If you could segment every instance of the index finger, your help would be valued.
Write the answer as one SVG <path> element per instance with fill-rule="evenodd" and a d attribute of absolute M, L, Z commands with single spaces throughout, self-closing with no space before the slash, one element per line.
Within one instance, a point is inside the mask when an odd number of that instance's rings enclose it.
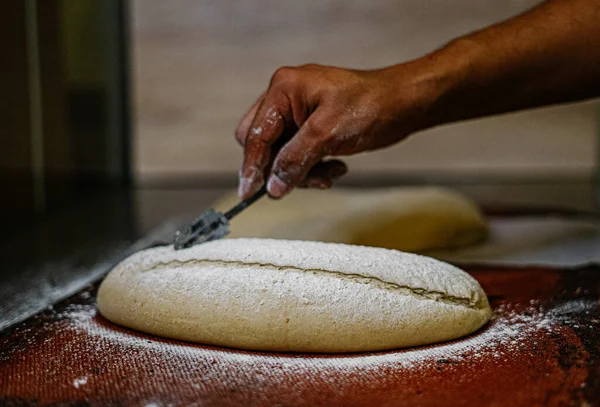
<path fill-rule="evenodd" d="M 264 182 L 264 172 L 271 158 L 271 150 L 273 145 L 281 136 L 285 128 L 286 121 L 292 120 L 291 107 L 287 98 L 282 95 L 276 95 L 272 93 L 268 93 L 262 102 L 249 129 L 245 142 L 244 153 L 244 159 L 240 174 L 239 194 L 241 198 L 247 198 L 259 190 Z"/>
<path fill-rule="evenodd" d="M 248 135 L 249 130 L 255 117 L 257 112 L 263 101 L 265 97 L 265 91 L 259 97 L 253 104 L 243 117 L 238 126 L 235 133 L 235 136 L 238 142 L 241 146 L 245 146 L 245 141 Z"/>

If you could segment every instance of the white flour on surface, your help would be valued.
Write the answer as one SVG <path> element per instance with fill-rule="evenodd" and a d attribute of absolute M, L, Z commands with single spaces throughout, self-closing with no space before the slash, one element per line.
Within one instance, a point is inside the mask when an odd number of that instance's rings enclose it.
<path fill-rule="evenodd" d="M 256 365 L 257 369 L 267 364 L 272 364 L 283 370 L 308 370 L 312 369 L 373 370 L 373 374 L 382 367 L 416 367 L 425 363 L 434 363 L 441 360 L 453 363 L 491 357 L 500 361 L 511 357 L 517 352 L 527 352 L 530 345 L 532 334 L 539 332 L 549 334 L 556 330 L 560 323 L 570 323 L 570 313 L 596 307 L 593 301 L 571 301 L 552 310 L 546 310 L 536 301 L 532 300 L 529 307 L 518 312 L 512 306 L 505 304 L 496 308 L 495 315 L 487 326 L 470 336 L 462 339 L 436 345 L 395 351 L 345 355 L 292 354 L 251 352 L 209 347 L 181 342 L 141 336 L 134 331 L 126 331 L 113 325 L 107 326 L 98 323 L 96 319 L 97 309 L 92 305 L 72 305 L 56 316 L 63 318 L 68 328 L 83 332 L 90 336 L 90 341 L 105 345 L 116 346 L 130 350 L 139 350 L 156 353 L 168 358 L 184 357 L 188 359 L 195 356 L 202 357 L 218 355 L 219 362 L 230 365 L 243 364 L 246 369 L 253 370 L 248 365 Z M 594 320 L 591 329 L 600 322 Z"/>
<path fill-rule="evenodd" d="M 2 356 L 17 361 L 24 368 L 11 371 L 12 383 L 36 383 L 43 391 L 57 393 L 56 398 L 81 397 L 108 403 L 127 400 L 130 405 L 178 405 L 201 399 L 213 400 L 197 404 L 209 406 L 236 405 L 314 405 L 315 397 L 344 404 L 346 400 L 415 396 L 414 390 L 425 389 L 430 397 L 443 397 L 450 388 L 475 400 L 485 390 L 482 384 L 499 382 L 494 394 L 501 396 L 506 391 L 518 391 L 522 400 L 542 400 L 546 391 L 555 391 L 568 382 L 570 386 L 585 386 L 585 372 L 581 372 L 587 356 L 568 327 L 597 331 L 600 320 L 584 316 L 598 313 L 597 301 L 587 299 L 571 300 L 548 309 L 539 301 L 516 304 L 500 302 L 490 323 L 470 336 L 455 341 L 428 346 L 381 352 L 330 355 L 253 352 L 207 346 L 153 337 L 114 325 L 99 315 L 89 291 L 78 296 L 85 304 L 73 304 L 48 310 L 29 325 L 11 335 L 16 346 Z M 568 338 L 566 352 L 571 364 L 565 368 L 561 366 L 557 353 L 564 338 Z M 543 386 L 534 394 L 522 386 Z"/>
<path fill-rule="evenodd" d="M 87 384 L 88 378 L 86 377 L 79 377 L 81 378 L 76 378 L 73 382 L 73 386 L 78 389 L 81 386 Z"/>

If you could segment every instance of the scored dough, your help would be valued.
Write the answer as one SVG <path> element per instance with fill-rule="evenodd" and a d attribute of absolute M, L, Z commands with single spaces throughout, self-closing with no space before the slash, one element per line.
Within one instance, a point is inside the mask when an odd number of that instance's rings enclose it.
<path fill-rule="evenodd" d="M 134 254 L 115 267 L 101 284 L 98 295 L 98 307 L 103 316 L 115 323 L 155 335 L 207 344 L 255 350 L 313 352 L 348 352 L 381 350 L 420 345 L 449 340 L 470 334 L 488 321 L 491 311 L 485 294 L 475 279 L 456 267 L 427 257 L 387 249 L 317 242 L 262 239 L 226 239 L 210 242 L 175 252 L 171 246 L 150 249 Z"/>
<path fill-rule="evenodd" d="M 380 247 L 411 252 L 425 252 L 438 249 L 456 248 L 477 243 L 485 238 L 488 230 L 485 220 L 474 203 L 464 196 L 448 189 L 433 187 L 401 187 L 397 188 L 359 190 L 351 189 L 334 189 L 329 191 L 309 190 L 296 190 L 289 196 L 279 201 L 263 199 L 255 203 L 252 207 L 238 215 L 232 224 L 230 237 L 252 237 L 331 242 Z M 230 193 L 214 205 L 219 209 L 227 210 L 240 200 L 235 193 Z"/>

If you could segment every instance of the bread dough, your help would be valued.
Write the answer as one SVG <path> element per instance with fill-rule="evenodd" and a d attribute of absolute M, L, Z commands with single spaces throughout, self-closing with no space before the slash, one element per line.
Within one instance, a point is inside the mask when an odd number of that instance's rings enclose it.
<path fill-rule="evenodd" d="M 472 277 L 454 266 L 423 256 L 379 248 L 317 242 L 262 239 L 226 239 L 194 246 L 188 249 L 175 251 L 170 247 L 155 248 L 136 253 L 116 266 L 101 284 L 98 295 L 98 304 L 101 314 L 115 323 L 141 331 L 165 337 L 222 346 L 255 350 L 310 352 L 349 352 L 381 350 L 427 344 L 454 339 L 472 333 L 486 323 L 491 313 L 485 293 Z"/>
<path fill-rule="evenodd" d="M 290 196 L 278 201 L 262 199 L 236 217 L 232 223 L 230 237 L 253 237 L 332 242 L 381 247 L 419 253 L 440 249 L 455 248 L 469 245 L 485 239 L 488 229 L 485 221 L 475 204 L 461 194 L 447 189 L 430 187 L 403 187 L 386 189 L 334 189 L 329 191 L 309 190 L 295 190 Z M 218 209 L 227 210 L 240 201 L 236 194 L 231 193 L 215 204 Z"/>

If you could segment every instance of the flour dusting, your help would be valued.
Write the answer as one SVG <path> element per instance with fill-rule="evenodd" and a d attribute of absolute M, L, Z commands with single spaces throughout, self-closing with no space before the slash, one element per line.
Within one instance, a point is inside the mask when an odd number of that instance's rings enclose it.
<path fill-rule="evenodd" d="M 81 386 L 87 384 L 87 380 L 88 381 L 87 377 L 79 377 L 81 378 L 76 378 L 73 382 L 73 386 L 78 389 Z"/>
<path fill-rule="evenodd" d="M 438 363 L 451 365 L 490 357 L 501 361 L 523 352 L 531 352 L 531 345 L 537 345 L 536 334 L 548 335 L 559 329 L 561 324 L 575 324 L 569 316 L 572 311 L 596 307 L 592 301 L 571 301 L 551 310 L 546 310 L 538 301 L 532 300 L 528 307 L 518 309 L 510 304 L 502 304 L 496 308 L 495 313 L 488 325 L 477 332 L 465 338 L 445 343 L 395 351 L 327 356 L 315 354 L 291 354 L 237 351 L 228 349 L 210 348 L 210 352 L 219 352 L 219 358 L 233 365 L 244 365 L 247 370 L 251 366 L 259 368 L 267 364 L 283 371 L 293 371 L 311 369 L 321 370 L 324 374 L 328 371 L 351 370 L 358 369 L 375 374 L 385 367 L 417 367 L 425 364 Z M 131 350 L 141 350 L 159 353 L 168 359 L 187 358 L 192 356 L 203 357 L 207 355 L 207 349 L 194 344 L 160 339 L 150 339 L 135 332 L 123 329 L 109 323 L 99 324 L 97 320 L 97 311 L 94 305 L 71 305 L 58 315 L 70 328 L 84 333 L 90 337 L 90 341 Z"/>
<path fill-rule="evenodd" d="M 468 337 L 434 345 L 379 352 L 330 355 L 254 352 L 223 348 L 160 338 L 126 329 L 111 323 L 98 314 L 93 295 L 87 290 L 68 304 L 58 305 L 37 316 L 27 325 L 7 337 L 11 351 L 3 353 L 5 374 L 10 374 L 11 381 L 3 383 L 6 391 L 38 398 L 43 395 L 45 402 L 59 404 L 65 400 L 88 400 L 98 405 L 138 405 L 142 406 L 195 405 L 208 407 L 228 405 L 236 406 L 287 405 L 325 406 L 332 405 L 365 405 L 373 400 L 406 400 L 409 405 L 431 405 L 450 396 L 467 404 L 482 405 L 481 400 L 502 400 L 509 393 L 517 405 L 541 405 L 549 393 L 561 395 L 585 391 L 589 384 L 585 367 L 590 356 L 574 333 L 598 331 L 598 303 L 593 299 L 581 298 L 550 303 L 536 300 L 525 302 L 496 301 L 494 316 L 486 326 Z"/>

